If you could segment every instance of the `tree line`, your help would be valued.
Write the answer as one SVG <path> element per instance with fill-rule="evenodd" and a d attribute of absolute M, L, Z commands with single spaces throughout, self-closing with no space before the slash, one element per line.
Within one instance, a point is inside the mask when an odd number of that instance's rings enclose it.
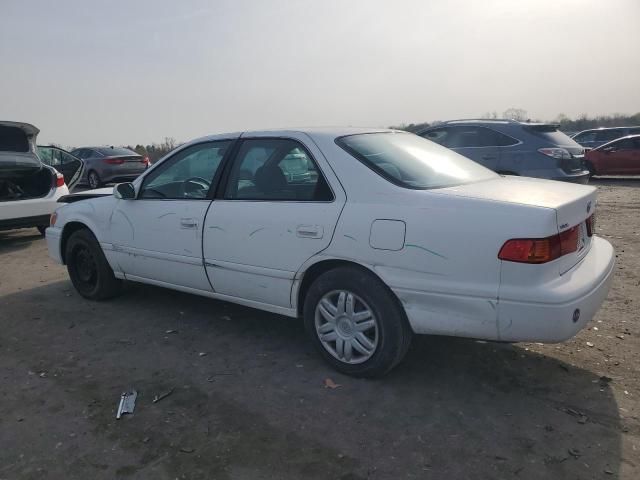
<path fill-rule="evenodd" d="M 590 116 L 587 114 L 582 114 L 575 118 L 571 118 L 566 115 L 561 113 L 551 120 L 543 120 L 546 122 L 554 123 L 560 125 L 560 130 L 567 132 L 576 132 L 587 129 L 603 127 L 640 126 L 640 112 L 630 115 L 617 113 L 609 115 L 604 115 Z M 529 117 L 526 110 L 519 108 L 511 108 L 503 112 L 501 116 L 496 111 L 484 113 L 480 118 L 483 119 L 507 119 L 536 122 L 543 121 L 539 119 L 533 119 Z M 440 121 L 427 122 L 404 124 L 389 127 L 412 132 L 416 132 L 433 125 L 443 123 Z"/>

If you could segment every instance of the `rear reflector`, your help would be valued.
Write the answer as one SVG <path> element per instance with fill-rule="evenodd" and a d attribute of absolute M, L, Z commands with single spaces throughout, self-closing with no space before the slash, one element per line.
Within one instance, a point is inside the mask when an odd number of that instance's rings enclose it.
<path fill-rule="evenodd" d="M 591 215 L 591 216 L 587 218 L 586 223 L 587 231 L 587 235 L 590 237 L 594 235 L 595 233 L 596 222 L 595 213 Z"/>
<path fill-rule="evenodd" d="M 502 260 L 521 263 L 539 264 L 548 262 L 556 259 L 564 255 L 577 251 L 579 240 L 580 225 L 577 225 L 557 235 L 541 239 L 513 239 L 506 242 L 499 251 L 498 258 Z"/>
<path fill-rule="evenodd" d="M 104 160 L 105 163 L 113 165 L 119 165 L 124 163 L 125 161 L 124 159 L 120 158 L 108 158 Z"/>
<path fill-rule="evenodd" d="M 50 225 L 51 227 L 55 226 L 55 224 L 57 220 L 57 213 L 55 212 L 51 214 L 50 219 Z"/>
<path fill-rule="evenodd" d="M 64 177 L 61 173 L 57 172 L 56 175 L 56 188 L 64 186 L 65 182 Z"/>

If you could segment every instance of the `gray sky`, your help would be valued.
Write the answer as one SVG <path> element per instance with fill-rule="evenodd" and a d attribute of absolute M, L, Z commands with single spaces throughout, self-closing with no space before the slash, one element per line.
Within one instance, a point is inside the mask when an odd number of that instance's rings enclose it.
<path fill-rule="evenodd" d="M 184 141 L 210 133 L 248 129 L 293 126 L 342 125 L 376 126 L 467 117 L 514 107 L 525 108 L 533 118 L 552 119 L 560 112 L 568 115 L 640 112 L 640 0 L 427 0 L 234 0 L 230 1 L 170 0 L 0 0 L 0 119 L 28 121 L 41 128 L 40 143 L 57 142 L 65 145 L 149 143 L 169 136 Z"/>

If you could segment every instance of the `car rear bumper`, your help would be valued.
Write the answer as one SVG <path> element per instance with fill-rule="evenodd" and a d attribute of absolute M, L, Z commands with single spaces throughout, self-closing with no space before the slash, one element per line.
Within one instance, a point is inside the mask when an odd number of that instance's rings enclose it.
<path fill-rule="evenodd" d="M 48 227 L 50 215 L 61 205 L 57 201 L 61 196 L 70 194 L 66 186 L 54 188 L 44 197 L 20 200 L 0 202 L 0 229 L 4 230 L 16 228 L 26 228 L 39 226 L 43 225 Z"/>
<path fill-rule="evenodd" d="M 46 241 L 50 258 L 51 258 L 58 263 L 62 264 L 63 262 L 60 245 L 61 237 L 62 232 L 60 228 L 53 227 L 49 227 L 46 231 Z"/>
<path fill-rule="evenodd" d="M 614 250 L 610 243 L 600 237 L 594 237 L 590 251 L 579 264 L 561 276 L 533 292 L 529 289 L 523 293 L 523 297 L 531 297 L 526 300 L 510 299 L 500 299 L 498 303 L 498 335 L 500 340 L 513 342 L 524 341 L 534 341 L 551 343 L 564 341 L 572 337 L 582 330 L 593 317 L 608 294 L 612 279 L 615 262 Z"/>
<path fill-rule="evenodd" d="M 553 180 L 570 182 L 574 183 L 583 184 L 587 184 L 589 180 L 590 176 L 589 171 L 585 170 L 577 172 L 573 173 L 570 173 L 552 178 Z"/>

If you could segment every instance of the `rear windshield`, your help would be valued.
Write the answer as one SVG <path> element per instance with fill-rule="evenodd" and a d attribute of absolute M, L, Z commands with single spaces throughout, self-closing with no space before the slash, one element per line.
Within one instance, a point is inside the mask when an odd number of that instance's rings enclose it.
<path fill-rule="evenodd" d="M 137 153 L 128 149 L 119 147 L 102 147 L 98 148 L 93 149 L 102 155 L 107 156 L 119 156 L 138 155 Z"/>
<path fill-rule="evenodd" d="M 558 129 L 558 126 L 554 125 L 536 125 L 534 126 L 526 126 L 524 127 L 526 131 L 550 143 L 550 144 L 568 146 L 580 147 L 580 145 L 574 140 Z"/>
<path fill-rule="evenodd" d="M 26 133 L 21 129 L 17 127 L 7 126 L 0 126 L 0 151 L 17 152 L 21 152 L 25 153 L 29 151 L 29 142 Z"/>
<path fill-rule="evenodd" d="M 394 184 L 413 189 L 422 189 L 439 188 L 469 183 L 493 178 L 497 175 L 490 170 L 448 149 L 416 135 L 408 133 L 385 132 L 383 133 L 359 134 L 342 137 L 336 140 L 337 144 L 377 173 Z"/>

